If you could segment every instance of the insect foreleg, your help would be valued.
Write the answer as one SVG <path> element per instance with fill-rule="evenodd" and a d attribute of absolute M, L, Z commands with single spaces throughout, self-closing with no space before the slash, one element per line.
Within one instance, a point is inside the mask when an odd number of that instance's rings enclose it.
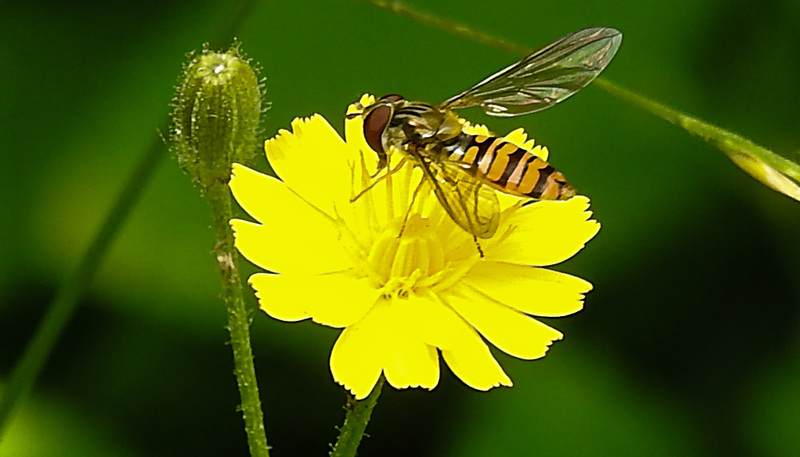
<path fill-rule="evenodd" d="M 485 257 L 484 253 L 476 236 L 474 235 L 473 234 L 473 239 L 476 247 L 478 251 L 480 258 L 484 258 Z"/>
<path fill-rule="evenodd" d="M 375 177 L 382 169 L 378 170 L 375 175 L 371 176 L 371 178 L 375 179 L 374 181 L 356 195 L 350 199 L 351 204 L 352 203 L 359 199 L 363 195 L 370 190 L 376 185 L 388 177 L 398 172 L 406 162 L 407 158 L 403 157 L 394 168 L 390 168 L 386 167 L 387 171 L 386 174 L 376 178 Z"/>
<path fill-rule="evenodd" d="M 412 197 L 405 215 L 403 221 L 401 228 L 398 234 L 398 238 L 402 237 L 405 227 L 416 199 L 419 193 L 423 187 L 427 184 L 426 180 L 422 179 L 414 191 Z"/>

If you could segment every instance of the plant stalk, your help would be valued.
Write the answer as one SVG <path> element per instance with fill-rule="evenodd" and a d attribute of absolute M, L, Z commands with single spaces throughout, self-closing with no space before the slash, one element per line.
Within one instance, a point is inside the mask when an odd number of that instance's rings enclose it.
<path fill-rule="evenodd" d="M 211 210 L 212 225 L 216 238 L 216 243 L 213 250 L 222 282 L 222 297 L 228 312 L 228 329 L 230 333 L 234 364 L 234 374 L 236 378 L 241 400 L 241 408 L 251 457 L 269 457 L 269 452 L 250 339 L 251 311 L 247 309 L 243 295 L 239 270 L 239 257 L 234 245 L 233 234 L 228 222 L 232 217 L 232 200 L 226 183 L 207 188 L 206 196 Z"/>
<path fill-rule="evenodd" d="M 349 394 L 345 408 L 347 412 L 336 443 L 329 454 L 330 457 L 354 457 L 361 441 L 370 418 L 381 392 L 385 380 L 382 375 L 378 382 L 369 395 L 364 400 L 356 401 L 354 397 Z"/>

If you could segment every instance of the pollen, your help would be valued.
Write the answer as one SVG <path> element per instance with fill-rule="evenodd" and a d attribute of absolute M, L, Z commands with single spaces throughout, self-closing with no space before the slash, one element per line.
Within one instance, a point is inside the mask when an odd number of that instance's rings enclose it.
<path fill-rule="evenodd" d="M 445 255 L 441 241 L 430 225 L 430 221 L 418 214 L 411 214 L 408 219 L 398 218 L 385 226 L 372 245 L 368 258 L 368 262 L 376 276 L 385 297 L 394 296 L 402 298 L 433 276 L 438 274 L 445 268 Z"/>

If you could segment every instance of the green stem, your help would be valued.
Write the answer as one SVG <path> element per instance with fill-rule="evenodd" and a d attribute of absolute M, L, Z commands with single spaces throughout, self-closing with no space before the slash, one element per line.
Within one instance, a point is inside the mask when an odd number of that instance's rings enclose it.
<path fill-rule="evenodd" d="M 373 0 L 360 0 L 399 15 L 416 21 L 477 42 L 515 55 L 525 56 L 534 50 L 515 43 L 486 33 L 461 23 L 456 22 L 414 9 L 399 1 Z"/>
<path fill-rule="evenodd" d="M 372 411 L 376 404 L 384 383 L 384 378 L 382 375 L 377 384 L 369 395 L 364 400 L 358 401 L 350 394 L 345 407 L 347 411 L 346 416 L 336 443 L 329 455 L 331 457 L 354 457 L 358 447 L 364 435 L 365 430 L 371 416 Z"/>
<path fill-rule="evenodd" d="M 211 210 L 212 224 L 216 237 L 216 244 L 214 249 L 223 287 L 222 296 L 228 311 L 228 327 L 231 337 L 231 344 L 234 360 L 234 373 L 237 380 L 241 401 L 241 406 L 251 457 L 268 457 L 269 453 L 250 339 L 251 314 L 245 305 L 238 266 L 239 260 L 229 222 L 232 217 L 232 201 L 227 184 L 222 183 L 207 189 L 206 196 Z"/>
<path fill-rule="evenodd" d="M 598 78 L 594 85 L 617 97 L 643 109 L 677 126 L 715 146 L 730 156 L 746 153 L 751 155 L 770 166 L 781 171 L 795 180 L 800 180 L 800 165 L 774 153 L 767 149 L 737 134 L 683 113 L 677 110 L 623 88 L 607 80 Z"/>
<path fill-rule="evenodd" d="M 154 137 L 150 146 L 133 172 L 77 267 L 61 284 L 43 319 L 14 369 L 0 399 L 0 439 L 6 430 L 13 413 L 21 399 L 25 398 L 33 386 L 55 344 L 74 313 L 80 298 L 104 259 L 110 245 L 148 182 L 160 160 L 164 155 L 164 147 L 160 137 Z"/>

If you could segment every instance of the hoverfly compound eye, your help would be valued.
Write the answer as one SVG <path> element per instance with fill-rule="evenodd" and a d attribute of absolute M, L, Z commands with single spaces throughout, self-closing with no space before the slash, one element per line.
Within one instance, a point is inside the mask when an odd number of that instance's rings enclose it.
<path fill-rule="evenodd" d="M 404 99 L 405 98 L 401 95 L 397 94 L 391 94 L 381 97 L 380 101 L 393 102 L 391 103 L 396 102 Z"/>
<path fill-rule="evenodd" d="M 382 136 L 389 124 L 392 115 L 393 109 L 390 105 L 379 105 L 370 111 L 365 117 L 363 126 L 365 138 L 369 146 L 375 151 L 381 154 L 385 153 L 382 143 Z"/>

